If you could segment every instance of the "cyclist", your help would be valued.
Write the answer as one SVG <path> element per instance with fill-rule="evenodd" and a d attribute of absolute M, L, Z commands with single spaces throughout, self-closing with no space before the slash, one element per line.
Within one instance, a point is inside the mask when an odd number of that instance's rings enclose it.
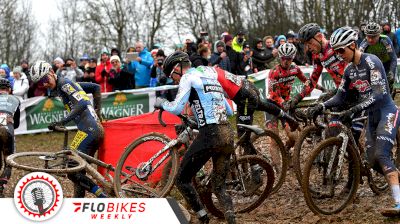
<path fill-rule="evenodd" d="M 199 219 L 202 223 L 208 223 L 209 219 L 207 213 L 204 208 L 195 189 L 191 184 L 192 178 L 211 157 L 213 164 L 213 172 L 211 181 L 213 189 L 225 211 L 225 218 L 228 223 L 235 223 L 235 218 L 232 201 L 230 197 L 226 192 L 225 180 L 230 164 L 230 155 L 234 151 L 233 147 L 234 141 L 233 131 L 226 116 L 234 114 L 224 97 L 223 90 L 217 79 L 217 75 L 214 69 L 210 67 L 200 66 L 196 68 L 191 68 L 189 57 L 186 53 L 177 51 L 167 57 L 164 62 L 164 72 L 167 76 L 171 76 L 179 85 L 178 93 L 174 101 L 170 102 L 163 98 L 157 98 L 154 107 L 163 109 L 175 114 L 180 114 L 188 101 L 195 116 L 199 127 L 199 134 L 190 146 L 183 158 L 179 169 L 176 184 L 179 190 L 190 206 L 196 212 Z"/>
<path fill-rule="evenodd" d="M 79 84 L 63 78 L 61 77 L 57 77 L 50 64 L 44 61 L 37 61 L 31 68 L 31 77 L 33 82 L 38 84 L 39 88 L 45 88 L 56 93 L 56 95 L 60 96 L 69 114 L 61 120 L 53 123 L 48 128 L 52 130 L 57 126 L 63 126 L 73 120 L 79 129 L 70 146 L 71 150 L 77 150 L 93 157 L 103 138 L 104 134 L 103 128 L 100 123 L 95 111 L 88 97 Z M 74 197 L 84 197 L 85 193 L 85 190 L 90 192 L 99 197 L 106 197 L 106 195 L 101 188 L 97 185 L 88 177 L 82 172 L 81 172 L 67 176 L 75 183 L 75 190 Z"/>
<path fill-rule="evenodd" d="M 397 58 L 392 41 L 390 39 L 388 36 L 381 34 L 382 30 L 380 25 L 376 23 L 372 22 L 368 23 L 364 30 L 366 37 L 360 45 L 360 51 L 363 52 L 376 55 L 382 62 L 386 73 L 389 84 L 389 88 L 390 92 L 392 92 L 395 79 L 394 78 L 395 74 L 397 74 Z"/>
<path fill-rule="evenodd" d="M 12 95 L 12 90 L 11 86 L 10 81 L 4 78 L 0 78 L 0 138 L 1 144 L 0 153 L 3 153 L 3 158 L 0 155 L 0 159 L 4 159 L 15 152 L 14 129 L 19 128 L 20 118 L 20 102 L 17 97 Z M 4 188 L 8 181 L 11 175 L 12 168 L 8 165 L 4 164 L 4 169 L 0 176 L 0 198 L 4 197 Z M 1 160 L 0 165 L 4 162 L 6 160 Z"/>
<path fill-rule="evenodd" d="M 400 119 L 398 119 L 399 111 L 390 96 L 387 77 L 382 63 L 377 56 L 370 54 L 361 52 L 357 47 L 355 41 L 357 41 L 357 32 L 348 27 L 342 27 L 335 31 L 332 35 L 330 40 L 333 48 L 337 54 L 341 56 L 347 63 L 351 63 L 346 69 L 342 81 L 336 94 L 333 98 L 310 109 L 310 114 L 317 114 L 326 109 L 349 103 L 345 100 L 349 90 L 356 89 L 359 96 L 359 100 L 356 105 L 341 113 L 341 118 L 346 118 L 357 112 L 364 110 L 368 113 L 368 123 L 366 131 L 366 144 L 368 161 L 371 166 L 379 172 L 384 174 L 392 190 L 392 195 L 395 202 L 395 208 L 383 209 L 382 214 L 393 212 L 400 214 L 400 192 L 398 175 L 398 171 L 391 158 L 391 153 L 396 135 Z"/>
<path fill-rule="evenodd" d="M 293 83 L 296 77 L 302 82 L 305 83 L 306 88 L 310 86 L 307 83 L 307 77 L 303 73 L 298 66 L 292 63 L 297 51 L 296 47 L 290 43 L 286 43 L 278 46 L 278 55 L 280 60 L 280 64 L 276 65 L 273 69 L 270 70 L 268 78 L 269 78 L 269 83 L 268 94 L 267 98 L 284 110 L 287 111 L 290 109 L 294 108 L 295 105 L 291 106 L 290 95 Z M 274 131 L 279 135 L 278 127 L 278 123 L 275 115 L 268 113 L 265 113 L 266 127 Z M 288 126 L 285 125 L 285 128 L 284 128 L 289 139 L 286 146 L 289 149 L 295 144 L 296 134 L 292 134 Z"/>

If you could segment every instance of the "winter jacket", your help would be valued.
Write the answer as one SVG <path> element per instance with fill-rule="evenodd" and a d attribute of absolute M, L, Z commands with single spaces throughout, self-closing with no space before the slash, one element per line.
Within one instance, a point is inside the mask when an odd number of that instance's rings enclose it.
<path fill-rule="evenodd" d="M 101 63 L 96 67 L 95 76 L 96 83 L 98 83 L 101 87 L 101 92 L 111 92 L 113 91 L 113 87 L 111 83 L 109 82 L 110 74 L 110 69 L 113 67 L 108 59 L 107 62 L 105 64 Z"/>
<path fill-rule="evenodd" d="M 135 60 L 130 62 L 128 65 L 128 71 L 133 71 L 134 76 L 135 80 L 135 88 L 140 87 L 148 87 L 150 82 L 150 77 L 151 67 L 154 63 L 154 60 L 147 48 L 145 48 L 139 54 L 140 59 L 141 57 L 141 61 L 139 62 Z"/>
<path fill-rule="evenodd" d="M 232 42 L 232 46 L 233 50 L 234 50 L 239 53 L 243 51 L 243 44 L 244 44 L 246 40 L 245 38 L 241 44 L 237 42 L 237 36 L 235 37 L 234 38 Z"/>
<path fill-rule="evenodd" d="M 21 72 L 21 76 L 20 79 L 14 79 L 13 91 L 13 95 L 17 96 L 20 100 L 21 101 L 27 98 L 27 95 L 29 87 L 29 82 L 26 75 L 25 74 Z"/>
<path fill-rule="evenodd" d="M 270 51 L 264 48 L 258 49 L 256 46 L 253 50 L 253 56 L 252 54 L 253 64 L 255 68 L 257 68 L 258 71 L 261 71 L 267 69 L 266 66 L 267 62 L 271 60 L 273 58 L 272 51 Z"/>
<path fill-rule="evenodd" d="M 220 41 L 217 41 L 214 46 L 214 52 L 211 56 L 210 61 L 211 65 L 213 66 L 217 65 L 220 68 L 226 71 L 230 72 L 230 61 L 228 56 L 223 59 L 219 56 L 222 54 L 218 52 L 217 48 L 217 44 L 222 43 L 224 42 Z M 225 43 L 224 45 L 224 52 L 225 50 Z"/>
<path fill-rule="evenodd" d="M 118 90 L 126 90 L 133 89 L 135 85 L 135 80 L 133 74 L 129 72 L 125 69 L 120 70 L 122 69 L 115 70 L 113 67 L 110 71 L 110 82 L 114 87 L 113 91 Z"/>
<path fill-rule="evenodd" d="M 192 63 L 192 67 L 197 68 L 199 66 L 207 66 L 209 65 L 209 61 L 205 58 L 204 58 L 198 54 L 195 54 L 191 56 L 190 55 L 189 59 L 191 62 Z"/>
<path fill-rule="evenodd" d="M 230 72 L 234 74 L 238 74 L 239 55 L 239 53 L 238 53 L 231 48 L 233 47 L 227 46 L 226 47 L 226 52 L 230 61 L 230 66 L 231 68 Z"/>

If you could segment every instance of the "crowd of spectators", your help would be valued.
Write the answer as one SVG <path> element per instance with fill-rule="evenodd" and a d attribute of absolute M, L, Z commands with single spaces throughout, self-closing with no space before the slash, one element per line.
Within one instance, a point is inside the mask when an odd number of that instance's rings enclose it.
<path fill-rule="evenodd" d="M 138 41 L 134 46 L 127 48 L 125 53 L 114 47 L 110 52 L 105 47 L 99 56 L 91 57 L 85 53 L 80 59 L 78 64 L 73 57 L 67 58 L 56 57 L 52 62 L 54 70 L 58 76 L 74 81 L 99 83 L 102 92 L 107 92 L 174 84 L 172 79 L 168 78 L 162 71 L 163 62 L 166 57 L 164 51 L 157 46 L 153 46 L 154 49 L 148 50 L 143 42 Z M 177 48 L 189 54 L 193 67 L 203 66 L 217 66 L 234 74 L 247 76 L 251 74 L 272 68 L 279 63 L 277 47 L 287 42 L 294 44 L 298 50 L 294 62 L 298 65 L 312 65 L 311 55 L 299 40 L 297 34 L 291 31 L 283 35 L 256 37 L 249 41 L 247 32 L 240 30 L 233 35 L 225 32 L 213 44 L 210 40 L 207 32 L 200 33 L 200 38 L 195 41 L 191 38 L 186 38 L 185 43 Z M 7 64 L 0 65 L 0 76 L 8 78 L 13 86 L 13 93 L 21 99 L 37 96 L 43 96 L 49 94 L 44 90 L 39 88 L 30 81 L 29 61 L 23 60 L 12 71 Z M 400 28 L 393 34 L 390 23 L 383 23 L 382 27 L 383 35 L 387 35 L 392 41 L 398 56 L 399 54 Z M 162 95 L 171 101 L 176 93 L 172 90 L 157 91 L 157 96 Z M 352 28 L 359 31 L 359 44 L 365 37 L 363 30 L 367 23 L 362 23 L 359 27 Z"/>

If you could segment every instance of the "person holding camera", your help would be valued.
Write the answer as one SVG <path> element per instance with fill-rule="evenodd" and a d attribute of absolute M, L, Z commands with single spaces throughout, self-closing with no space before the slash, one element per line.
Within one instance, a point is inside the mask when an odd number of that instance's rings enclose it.
<path fill-rule="evenodd" d="M 161 50 L 158 50 L 155 56 L 154 65 L 152 66 L 150 76 L 151 76 L 150 83 L 150 87 L 154 87 L 162 85 L 165 85 L 167 80 L 166 81 L 166 77 L 163 73 L 163 69 L 162 66 L 166 56 L 165 57 L 164 51 L 160 49 Z"/>
<path fill-rule="evenodd" d="M 234 38 L 232 42 L 232 46 L 233 50 L 234 50 L 239 53 L 243 51 L 244 44 L 246 40 L 245 37 L 245 32 L 241 30 L 240 30 Z"/>
<path fill-rule="evenodd" d="M 250 48 L 250 46 L 248 43 L 244 43 L 243 46 L 243 50 L 239 55 L 239 62 L 238 75 L 243 75 L 247 77 L 249 75 L 253 73 L 254 65 L 253 67 L 252 57 L 252 53 L 253 53 Z M 257 71 L 258 70 L 254 71 L 257 72 Z"/>
<path fill-rule="evenodd" d="M 210 62 L 212 66 L 217 66 L 222 69 L 229 72 L 231 71 L 230 62 L 229 58 L 226 52 L 225 51 L 225 43 L 222 41 L 217 41 L 215 45 L 215 50 L 213 54 L 211 55 Z"/>
<path fill-rule="evenodd" d="M 66 59 L 64 66 L 60 69 L 57 70 L 56 75 L 70 80 L 74 82 L 77 81 L 81 81 L 81 80 L 83 77 L 83 71 L 78 68 L 75 61 L 71 58 L 67 58 L 69 59 Z"/>
<path fill-rule="evenodd" d="M 113 87 L 111 83 L 109 83 L 109 78 L 110 74 L 109 73 L 112 66 L 109 59 L 109 53 L 107 49 L 104 49 L 101 54 L 101 59 L 100 64 L 96 67 L 95 76 L 96 83 L 100 84 L 101 88 L 101 92 L 111 92 L 113 91 Z"/>
<path fill-rule="evenodd" d="M 118 90 L 126 90 L 133 89 L 135 85 L 134 75 L 131 73 L 126 70 L 128 69 L 121 69 L 121 61 L 118 55 L 115 55 L 111 56 L 110 61 L 112 66 L 110 70 L 109 82 L 112 84 L 114 88 L 113 91 Z"/>

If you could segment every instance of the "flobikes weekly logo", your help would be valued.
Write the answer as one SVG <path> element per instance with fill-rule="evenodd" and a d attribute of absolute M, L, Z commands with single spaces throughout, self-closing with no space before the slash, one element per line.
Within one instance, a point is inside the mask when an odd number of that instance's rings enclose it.
<path fill-rule="evenodd" d="M 96 202 L 90 201 L 92 202 L 73 202 L 74 208 L 74 213 L 80 213 L 88 216 L 92 220 L 132 220 L 135 216 L 132 214 L 136 213 L 142 213 L 146 211 L 146 203 L 144 202 Z"/>
<path fill-rule="evenodd" d="M 29 174 L 25 176 L 20 180 L 16 186 L 14 193 L 14 202 L 17 209 L 23 217 L 33 221 L 42 221 L 47 220 L 51 218 L 58 213 L 61 207 L 63 200 L 63 194 L 61 186 L 59 182 L 52 176 L 46 173 L 40 172 L 35 172 Z"/>

